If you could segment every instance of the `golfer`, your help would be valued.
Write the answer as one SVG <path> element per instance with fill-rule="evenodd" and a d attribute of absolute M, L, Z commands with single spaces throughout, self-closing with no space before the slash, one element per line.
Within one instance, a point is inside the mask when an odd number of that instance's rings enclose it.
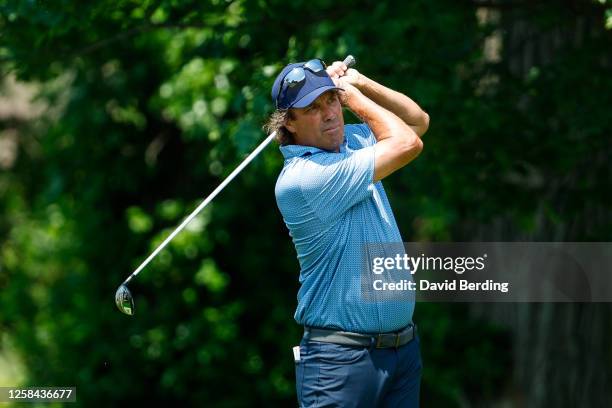
<path fill-rule="evenodd" d="M 413 161 L 424 148 L 420 138 L 428 129 L 429 117 L 415 102 L 405 95 L 385 87 L 339 61 L 328 67 L 319 59 L 290 64 L 281 71 L 273 84 L 272 97 L 277 108 L 266 125 L 266 131 L 275 131 L 285 161 L 275 188 L 277 204 L 294 243 L 300 266 L 298 301 L 295 320 L 304 327 L 304 335 L 299 347 L 294 348 L 297 394 L 300 407 L 417 407 L 422 366 L 416 327 L 413 323 L 414 297 L 406 297 L 404 301 L 373 301 L 363 296 L 361 276 L 363 244 L 372 243 L 401 243 L 402 239 L 381 180 Z M 342 107 L 350 109 L 364 123 L 344 125 Z"/>

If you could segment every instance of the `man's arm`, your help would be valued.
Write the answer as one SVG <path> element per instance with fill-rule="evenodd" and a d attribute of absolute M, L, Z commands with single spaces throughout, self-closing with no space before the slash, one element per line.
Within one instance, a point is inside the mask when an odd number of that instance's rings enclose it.
<path fill-rule="evenodd" d="M 392 112 L 405 122 L 409 126 L 413 129 L 418 136 L 422 137 L 427 130 L 429 125 L 429 115 L 424 111 L 411 99 L 407 96 L 399 92 L 395 91 L 380 84 L 362 74 L 358 73 L 360 79 L 355 86 L 366 96 L 376 103 Z"/>
<path fill-rule="evenodd" d="M 429 115 L 424 111 L 411 99 L 407 96 L 382 85 L 360 73 L 354 69 L 349 69 L 341 62 L 336 62 L 327 69 L 332 79 L 342 77 L 344 81 L 353 85 L 363 93 L 367 97 L 377 104 L 393 113 L 413 129 L 418 136 L 422 137 L 427 130 L 429 125 Z"/>
<path fill-rule="evenodd" d="M 423 148 L 423 143 L 414 130 L 394 113 L 380 106 L 366 96 L 355 87 L 339 79 L 334 79 L 335 83 L 346 91 L 342 93 L 342 104 L 347 107 L 365 122 L 371 129 L 377 141 L 375 146 L 374 181 L 379 181 L 406 165 L 417 157 Z"/>

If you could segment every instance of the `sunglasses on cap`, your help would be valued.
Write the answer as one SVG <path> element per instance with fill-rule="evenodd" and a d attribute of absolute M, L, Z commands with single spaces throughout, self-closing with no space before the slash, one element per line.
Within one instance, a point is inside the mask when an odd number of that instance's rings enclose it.
<path fill-rule="evenodd" d="M 277 96 L 276 94 L 277 107 L 278 109 L 278 101 L 283 90 L 290 90 L 298 91 L 304 83 L 306 78 L 305 70 L 307 70 L 318 76 L 327 76 L 326 69 L 327 67 L 324 61 L 320 59 L 312 59 L 303 64 L 301 67 L 295 67 L 285 75 L 282 81 Z"/>

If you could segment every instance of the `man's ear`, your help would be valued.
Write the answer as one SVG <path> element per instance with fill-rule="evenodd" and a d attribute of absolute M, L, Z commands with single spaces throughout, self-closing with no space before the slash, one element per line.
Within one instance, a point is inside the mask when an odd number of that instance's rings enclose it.
<path fill-rule="evenodd" d="M 294 119 L 293 119 L 291 114 L 289 114 L 286 120 L 284 125 L 287 130 L 292 133 L 295 133 L 295 127 L 293 124 Z"/>

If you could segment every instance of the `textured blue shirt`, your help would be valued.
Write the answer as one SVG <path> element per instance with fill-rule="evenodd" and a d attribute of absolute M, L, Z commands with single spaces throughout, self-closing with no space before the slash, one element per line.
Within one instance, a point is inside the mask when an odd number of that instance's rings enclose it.
<path fill-rule="evenodd" d="M 391 332 L 407 326 L 412 320 L 414 305 L 414 294 L 394 294 L 392 299 L 387 299 L 372 291 L 369 299 L 362 290 L 363 278 L 364 244 L 401 243 L 402 239 L 382 184 L 373 182 L 376 138 L 366 124 L 344 125 L 345 138 L 339 152 L 330 152 L 312 146 L 288 145 L 279 147 L 286 161 L 276 183 L 275 192 L 277 203 L 295 246 L 300 267 L 300 284 L 295 320 L 302 325 L 365 333 Z"/>

